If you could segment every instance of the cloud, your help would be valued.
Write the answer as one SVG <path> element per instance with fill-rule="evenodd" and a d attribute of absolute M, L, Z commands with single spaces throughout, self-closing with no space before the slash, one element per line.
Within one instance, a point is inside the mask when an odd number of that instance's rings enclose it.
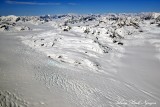
<path fill-rule="evenodd" d="M 23 2 L 11 0 L 7 0 L 6 3 L 10 4 L 14 4 L 27 5 L 60 5 L 62 3 L 54 3 L 52 2 L 53 3 L 49 2 L 42 3 L 36 2 L 25 2 L 21 1 Z"/>

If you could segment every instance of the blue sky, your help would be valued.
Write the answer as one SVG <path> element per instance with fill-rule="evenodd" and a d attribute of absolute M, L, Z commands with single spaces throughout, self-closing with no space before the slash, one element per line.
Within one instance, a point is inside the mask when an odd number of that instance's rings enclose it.
<path fill-rule="evenodd" d="M 87 14 L 94 13 L 92 14 L 111 13 L 128 13 L 147 12 L 160 12 L 160 0 L 0 0 L 0 15 L 35 15 L 54 14 L 59 14 L 74 13 Z"/>

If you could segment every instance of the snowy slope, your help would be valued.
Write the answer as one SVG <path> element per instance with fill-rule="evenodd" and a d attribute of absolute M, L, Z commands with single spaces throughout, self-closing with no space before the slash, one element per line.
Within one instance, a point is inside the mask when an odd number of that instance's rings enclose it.
<path fill-rule="evenodd" d="M 0 26 L 1 31 L 0 38 L 0 85 L 0 106 L 5 107 L 16 107 L 20 106 L 29 107 L 106 107 L 141 107 L 145 106 L 158 107 L 160 106 L 160 88 L 159 84 L 160 54 L 160 37 L 159 17 L 160 13 L 142 13 L 138 14 L 114 14 L 92 15 L 76 15 L 78 14 L 35 16 L 30 17 L 22 16 L 4 16 L 0 17 Z"/>

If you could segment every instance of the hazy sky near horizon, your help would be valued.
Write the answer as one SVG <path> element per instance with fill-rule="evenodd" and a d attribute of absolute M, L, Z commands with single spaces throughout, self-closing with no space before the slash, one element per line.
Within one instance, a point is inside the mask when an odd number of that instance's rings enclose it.
<path fill-rule="evenodd" d="M 160 12 L 160 0 L 0 0 L 0 15 L 35 15 L 54 14 L 61 14 L 74 13 L 87 14 L 94 13 L 92 14 L 111 13 L 129 13 L 148 12 Z"/>

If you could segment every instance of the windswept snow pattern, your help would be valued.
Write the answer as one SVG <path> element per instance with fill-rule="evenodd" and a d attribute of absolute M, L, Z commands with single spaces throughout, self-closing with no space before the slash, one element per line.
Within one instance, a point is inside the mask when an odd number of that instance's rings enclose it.
<path fill-rule="evenodd" d="M 27 107 L 28 104 L 26 104 L 28 103 L 23 100 L 19 98 L 14 94 L 11 93 L 7 91 L 0 91 L 0 107 Z"/>
<path fill-rule="evenodd" d="M 46 87 L 49 92 L 54 92 L 61 93 L 60 95 L 64 97 L 70 104 L 76 104 L 72 106 L 83 107 L 156 107 L 160 107 L 160 87 L 158 84 L 158 76 L 160 73 L 158 72 L 160 61 L 160 13 L 141 13 L 137 14 L 113 14 L 91 15 L 79 15 L 73 14 L 63 15 L 29 16 L 31 17 L 19 16 L 4 16 L 0 17 L 0 29 L 3 34 L 14 35 L 18 37 L 22 43 L 33 51 L 35 51 L 45 56 L 46 60 L 44 62 L 39 60 L 38 64 L 33 64 L 37 62 L 31 59 L 27 59 L 27 64 L 31 63 L 29 66 L 33 65 L 33 72 L 34 74 L 33 79 L 43 86 Z M 29 105 L 22 100 L 18 100 L 10 93 L 0 91 L 0 97 L 4 97 L 0 101 L 1 107 L 16 107 L 20 106 L 24 107 L 32 105 L 37 107 L 40 105 L 35 105 L 30 102 Z M 47 99 L 50 101 L 42 101 L 41 106 L 50 107 L 49 102 L 55 99 Z M 42 59 L 37 54 L 37 59 Z M 33 95 L 37 95 L 36 90 Z M 63 105 L 63 107 L 68 107 L 67 105 Z M 137 52 L 140 50 L 141 53 Z M 136 57 L 136 55 L 141 55 Z"/>

